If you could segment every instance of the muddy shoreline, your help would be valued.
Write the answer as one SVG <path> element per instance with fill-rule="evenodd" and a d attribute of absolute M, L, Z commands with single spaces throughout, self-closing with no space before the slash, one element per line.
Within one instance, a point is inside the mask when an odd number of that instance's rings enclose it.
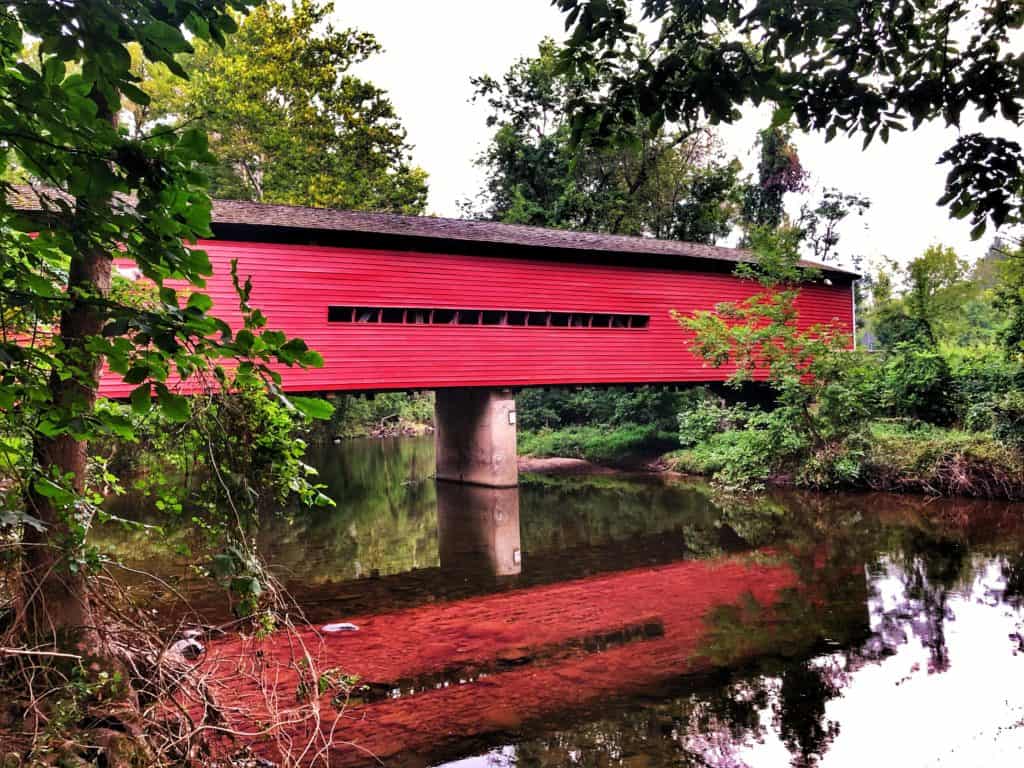
<path fill-rule="evenodd" d="M 682 477 L 682 474 L 674 471 L 657 456 L 634 460 L 613 466 L 596 464 L 585 459 L 558 457 L 519 456 L 518 461 L 519 472 L 557 476 L 643 476 Z"/>

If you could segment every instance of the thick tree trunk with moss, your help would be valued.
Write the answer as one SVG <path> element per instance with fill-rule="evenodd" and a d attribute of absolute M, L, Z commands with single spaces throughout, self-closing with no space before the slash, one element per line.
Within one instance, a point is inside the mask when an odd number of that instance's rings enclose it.
<path fill-rule="evenodd" d="M 23 538 L 23 604 L 27 629 L 32 636 L 41 641 L 50 638 L 60 641 L 96 628 L 88 601 L 84 571 L 76 564 L 84 549 L 84 526 L 88 521 L 77 517 L 85 512 L 57 505 L 52 498 L 30 487 L 27 500 L 30 512 L 46 525 L 44 532 L 28 527 Z M 102 359 L 85 348 L 89 337 L 101 334 L 104 319 L 94 300 L 107 298 L 111 287 L 112 260 L 109 254 L 94 246 L 75 255 L 71 260 L 66 304 L 60 319 L 59 338 L 64 347 L 61 358 L 64 365 L 79 372 L 73 378 L 63 378 L 56 372 L 51 376 L 50 389 L 52 400 L 58 407 L 74 411 L 81 418 L 88 418 L 95 405 Z M 65 433 L 51 438 L 37 432 L 33 448 L 35 459 L 44 472 L 54 472 L 67 479 L 67 486 L 80 496 L 86 488 L 88 444 Z"/>

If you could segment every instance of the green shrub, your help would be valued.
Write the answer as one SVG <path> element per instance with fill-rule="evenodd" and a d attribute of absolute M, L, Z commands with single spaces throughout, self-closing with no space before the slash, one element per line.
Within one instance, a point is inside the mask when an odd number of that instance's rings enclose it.
<path fill-rule="evenodd" d="M 993 434 L 1000 442 L 1019 450 L 1024 450 L 1024 390 L 1018 389 L 1008 392 L 997 401 L 993 409 Z"/>
<path fill-rule="evenodd" d="M 665 431 L 675 429 L 675 417 L 686 394 L 665 386 L 643 386 L 638 388 L 614 387 L 599 388 L 595 387 L 542 389 L 524 389 L 517 396 L 517 414 L 519 425 L 524 430 L 533 431 L 545 428 L 554 429 L 573 426 L 595 426 L 616 427 L 633 424 L 651 424 Z"/>
<path fill-rule="evenodd" d="M 891 350 L 902 344 L 922 345 L 926 346 L 934 343 L 934 338 L 930 327 L 926 321 L 909 315 L 899 305 L 891 305 L 877 312 L 873 322 L 873 330 L 880 346 L 884 349 Z"/>
<path fill-rule="evenodd" d="M 709 439 L 715 434 L 726 430 L 736 425 L 736 415 L 734 410 L 724 405 L 719 400 L 708 398 L 697 401 L 690 409 L 682 411 L 678 416 L 679 438 L 680 445 L 684 447 L 691 447 Z"/>
<path fill-rule="evenodd" d="M 1024 454 L 984 433 L 974 433 L 928 425 L 913 427 L 897 423 L 881 423 L 873 426 L 868 456 L 865 462 L 863 485 L 879 490 L 925 493 L 935 495 L 965 495 L 992 498 L 1020 499 L 1024 494 Z"/>
<path fill-rule="evenodd" d="M 864 464 L 867 454 L 867 441 L 859 435 L 838 443 L 829 444 L 811 453 L 800 462 L 794 481 L 797 486 L 821 490 L 835 488 L 849 488 L 858 486 L 862 480 L 864 472 Z"/>
<path fill-rule="evenodd" d="M 885 401 L 889 411 L 894 416 L 914 418 L 938 425 L 948 425 L 954 420 L 956 392 L 950 368 L 942 354 L 933 348 L 925 348 L 907 344 L 900 344 L 886 362 L 884 370 Z"/>
<path fill-rule="evenodd" d="M 970 431 L 987 431 L 993 428 L 997 403 L 1010 391 L 1024 387 L 1024 369 L 1014 361 L 1008 360 L 1002 350 L 991 346 L 968 348 L 952 347 L 943 351 L 949 363 L 956 392 L 955 405 L 957 422 Z"/>
<path fill-rule="evenodd" d="M 735 407 L 723 410 L 731 427 L 723 431 L 713 430 L 701 441 L 688 449 L 672 454 L 671 459 L 674 467 L 680 471 L 711 476 L 717 482 L 731 489 L 752 489 L 762 484 L 774 474 L 787 471 L 807 448 L 806 441 L 800 432 L 794 428 L 794 415 L 790 408 L 779 408 L 770 412 Z"/>

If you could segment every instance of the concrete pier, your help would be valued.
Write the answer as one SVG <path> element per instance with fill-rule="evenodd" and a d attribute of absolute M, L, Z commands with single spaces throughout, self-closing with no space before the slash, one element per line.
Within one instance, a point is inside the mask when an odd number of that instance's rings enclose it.
<path fill-rule="evenodd" d="M 440 563 L 442 570 L 459 573 L 503 577 L 520 575 L 522 568 L 518 488 L 496 488 L 443 481 L 437 482 L 437 508 Z"/>
<path fill-rule="evenodd" d="M 440 480 L 499 488 L 516 487 L 518 482 L 515 399 L 510 390 L 464 389 L 437 389 L 435 404 L 436 477 Z"/>

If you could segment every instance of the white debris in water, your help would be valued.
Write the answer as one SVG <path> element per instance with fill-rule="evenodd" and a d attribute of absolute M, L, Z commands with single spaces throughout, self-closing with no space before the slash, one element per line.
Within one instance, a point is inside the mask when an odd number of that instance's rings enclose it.
<path fill-rule="evenodd" d="M 323 626 L 321 631 L 328 633 L 349 632 L 358 631 L 359 627 L 354 624 L 346 622 L 340 622 L 336 623 L 330 623 Z"/>

